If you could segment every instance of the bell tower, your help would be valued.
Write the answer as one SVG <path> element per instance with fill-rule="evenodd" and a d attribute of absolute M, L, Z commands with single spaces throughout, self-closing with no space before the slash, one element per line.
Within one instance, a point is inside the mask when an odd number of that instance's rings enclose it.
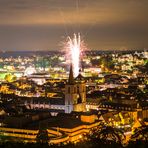
<path fill-rule="evenodd" d="M 71 63 L 69 77 L 68 82 L 65 86 L 65 113 L 69 113 L 74 110 L 73 104 L 74 104 L 77 99 L 77 85 L 75 83 L 73 75 L 73 70 L 72 65 Z"/>
<path fill-rule="evenodd" d="M 80 72 L 79 74 L 75 79 L 75 81 L 77 85 L 77 95 L 78 93 L 77 105 L 75 106 L 75 110 L 78 111 L 80 111 L 85 112 L 86 110 L 86 84 L 84 78 L 81 74 Z"/>
<path fill-rule="evenodd" d="M 68 82 L 65 86 L 65 113 L 71 113 L 73 111 L 86 111 L 86 93 L 85 82 L 81 81 L 81 79 L 79 79 L 79 75 L 76 79 L 74 79 L 73 74 L 73 68 L 71 63 L 69 77 Z"/>

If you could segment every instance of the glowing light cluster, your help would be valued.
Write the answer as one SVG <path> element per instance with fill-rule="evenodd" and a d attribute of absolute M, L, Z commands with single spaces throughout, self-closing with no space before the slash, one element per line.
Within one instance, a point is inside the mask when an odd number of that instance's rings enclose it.
<path fill-rule="evenodd" d="M 81 39 L 80 34 L 76 35 L 75 33 L 73 37 L 74 38 L 69 37 L 67 38 L 66 47 L 65 46 L 66 50 L 67 58 L 70 63 L 72 63 L 73 67 L 73 69 L 74 77 L 78 76 L 80 68 L 80 61 L 82 54 L 83 48 L 84 50 L 84 44 L 82 40 L 81 42 Z"/>
<path fill-rule="evenodd" d="M 30 66 L 31 67 L 27 67 L 24 73 L 25 76 L 28 76 L 34 73 L 36 73 L 36 72 L 35 68 Z"/>

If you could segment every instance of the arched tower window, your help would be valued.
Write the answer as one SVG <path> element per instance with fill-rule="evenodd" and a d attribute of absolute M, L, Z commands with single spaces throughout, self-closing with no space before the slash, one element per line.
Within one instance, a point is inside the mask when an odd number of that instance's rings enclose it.
<path fill-rule="evenodd" d="M 79 86 L 77 86 L 77 93 L 79 93 Z"/>

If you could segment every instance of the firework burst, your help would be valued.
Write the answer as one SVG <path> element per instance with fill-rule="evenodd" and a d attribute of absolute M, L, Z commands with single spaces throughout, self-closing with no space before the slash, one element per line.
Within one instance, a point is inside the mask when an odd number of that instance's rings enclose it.
<path fill-rule="evenodd" d="M 67 38 L 67 42 L 65 43 L 65 47 L 64 47 L 66 51 L 66 56 L 68 65 L 70 62 L 73 66 L 73 69 L 74 77 L 78 76 L 80 68 L 81 68 L 80 63 L 81 57 L 82 59 L 82 54 L 85 48 L 84 43 L 81 39 L 80 33 L 76 34 L 78 35 L 74 34 L 73 37 L 74 38 L 69 37 Z"/>

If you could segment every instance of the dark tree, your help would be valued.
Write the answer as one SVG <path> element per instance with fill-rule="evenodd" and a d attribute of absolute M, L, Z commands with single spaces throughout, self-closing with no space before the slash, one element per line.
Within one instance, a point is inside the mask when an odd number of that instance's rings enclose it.
<path fill-rule="evenodd" d="M 136 129 L 135 130 L 133 135 L 131 136 L 131 140 L 135 141 L 138 140 L 148 141 L 148 126 L 142 126 Z"/>
<path fill-rule="evenodd" d="M 98 144 L 97 140 L 99 140 L 101 142 L 108 144 L 116 144 L 122 146 L 123 143 L 125 139 L 125 135 L 124 134 L 120 129 L 114 128 L 110 126 L 106 126 L 102 124 L 101 124 L 99 128 L 98 129 L 94 129 L 88 137 L 88 139 L 91 139 L 92 141 L 96 141 Z"/>
<path fill-rule="evenodd" d="M 43 144 L 47 143 L 48 145 L 49 140 L 48 131 L 45 129 L 40 129 L 37 135 L 36 140 L 38 143 L 45 143 Z"/>

